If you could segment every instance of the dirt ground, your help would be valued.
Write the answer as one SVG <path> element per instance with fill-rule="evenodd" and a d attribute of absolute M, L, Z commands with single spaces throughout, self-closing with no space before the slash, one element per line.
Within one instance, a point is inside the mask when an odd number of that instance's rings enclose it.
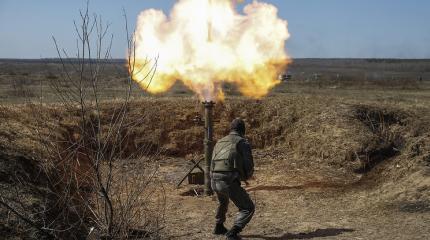
<path fill-rule="evenodd" d="M 411 204 L 406 202 L 402 203 L 385 202 L 383 186 L 374 186 L 365 180 L 366 176 L 359 177 L 353 176 L 346 182 L 338 179 L 334 176 L 328 177 L 328 173 L 321 169 L 316 171 L 299 165 L 284 159 L 288 164 L 277 170 L 267 165 L 273 163 L 273 159 L 267 157 L 257 158 L 264 154 L 264 150 L 257 153 L 255 178 L 246 188 L 256 205 L 256 212 L 251 222 L 242 233 L 242 239 L 264 239 L 268 240 L 301 239 L 430 239 L 430 205 L 424 202 Z M 198 190 L 201 186 L 184 184 L 178 190 L 175 186 L 178 181 L 184 165 L 182 160 L 168 159 L 161 168 L 166 180 L 167 203 L 165 220 L 166 224 L 164 231 L 168 239 L 225 239 L 211 234 L 214 226 L 214 219 L 217 202 L 215 196 L 210 197 L 198 196 L 192 193 L 188 194 L 193 188 Z M 226 226 L 231 228 L 238 208 L 230 203 Z"/>

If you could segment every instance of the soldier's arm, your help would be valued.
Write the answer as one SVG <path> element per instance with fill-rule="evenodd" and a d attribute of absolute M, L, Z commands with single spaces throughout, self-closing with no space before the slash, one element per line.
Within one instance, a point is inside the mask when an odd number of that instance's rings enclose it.
<path fill-rule="evenodd" d="M 252 177 L 254 170 L 254 163 L 252 153 L 251 146 L 247 140 L 241 140 L 238 145 L 238 149 L 243 158 L 244 163 L 243 165 L 245 169 L 244 170 L 245 174 L 247 175 L 246 178 L 248 179 Z"/>

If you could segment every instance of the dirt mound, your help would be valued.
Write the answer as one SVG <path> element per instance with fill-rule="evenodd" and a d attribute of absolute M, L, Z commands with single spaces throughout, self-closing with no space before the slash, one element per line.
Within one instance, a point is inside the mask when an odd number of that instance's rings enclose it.
<path fill-rule="evenodd" d="M 63 229 L 81 229 L 79 225 L 72 226 L 58 216 L 62 213 L 66 213 L 69 221 L 76 221 L 76 209 L 63 209 L 52 185 L 58 174 L 52 170 L 52 162 L 48 162 L 48 152 L 46 148 L 54 138 L 62 137 L 58 120 L 62 118 L 62 111 L 53 106 L 42 106 L 41 108 L 31 105 L 0 106 L 0 193 L 1 197 L 0 202 L 0 232 L 7 238 L 19 237 L 24 238 L 51 239 L 55 238 L 49 228 L 53 226 Z M 43 121 L 43 127 L 39 124 Z M 56 236 L 62 236 L 61 232 Z"/>
<path fill-rule="evenodd" d="M 310 181 L 323 180 L 327 182 L 337 182 L 341 184 L 354 184 L 377 188 L 386 183 L 396 183 L 399 187 L 407 183 L 406 179 L 415 173 L 420 175 L 423 183 L 418 185 L 425 189 L 426 175 L 429 155 L 428 136 L 430 131 L 427 126 L 429 121 L 423 113 L 423 109 L 391 104 L 380 104 L 377 108 L 370 104 L 358 104 L 353 101 L 345 101 L 323 97 L 270 97 L 262 101 L 248 100 L 241 98 L 233 98 L 215 105 L 214 115 L 215 127 L 215 140 L 228 133 L 230 121 L 236 117 L 241 117 L 246 121 L 248 138 L 254 148 L 264 150 L 264 155 L 255 154 L 257 165 L 269 168 L 289 170 L 294 166 L 318 172 L 325 179 L 310 179 Z M 130 109 L 132 117 L 142 119 L 142 124 L 128 128 L 132 133 L 126 143 L 133 145 L 130 149 L 149 143 L 156 149 L 162 149 L 166 155 L 183 157 L 191 154 L 202 153 L 203 128 L 201 121 L 203 108 L 200 102 L 187 98 L 164 98 L 132 102 Z M 105 112 L 112 111 L 112 104 L 106 105 Z M 274 181 L 283 181 L 282 174 Z"/>
<path fill-rule="evenodd" d="M 414 109 L 386 104 L 378 107 L 350 102 L 342 102 L 328 98 L 317 98 L 274 97 L 259 101 L 229 98 L 226 102 L 217 104 L 215 108 L 215 139 L 218 139 L 228 132 L 228 127 L 231 120 L 238 116 L 244 119 L 247 125 L 247 136 L 254 148 L 264 149 L 264 156 L 260 156 L 257 150 L 256 157 L 257 165 L 275 169 L 291 169 L 293 163 L 302 168 L 318 172 L 325 179 L 310 179 L 310 181 L 325 181 L 348 185 L 355 183 L 365 189 L 376 189 L 375 193 L 382 191 L 378 198 L 396 198 L 397 195 L 391 193 L 410 191 L 416 195 L 416 200 L 429 199 L 425 192 L 429 185 L 426 173 L 428 169 L 429 147 L 428 143 L 429 137 L 428 121 L 422 113 L 422 109 Z M 138 145 L 142 143 L 152 142 L 158 147 L 164 148 L 166 153 L 176 156 L 183 156 L 202 152 L 203 127 L 195 122 L 196 117 L 202 116 L 202 108 L 200 103 L 189 99 L 168 99 L 161 101 L 136 102 L 134 107 L 141 110 L 131 110 L 137 115 L 142 113 L 146 117 L 144 130 L 137 127 L 134 142 Z M 284 174 L 272 180 L 282 182 Z M 394 188 L 387 188 L 391 184 Z"/>
<path fill-rule="evenodd" d="M 426 160 L 430 151 L 430 132 L 428 126 L 428 122 L 427 115 L 422 115 L 422 110 L 412 109 L 408 109 L 389 106 L 374 107 L 374 106 L 359 105 L 355 107 L 355 117 L 364 124 L 374 135 L 373 139 L 365 144 L 363 149 L 355 154 L 356 158 L 363 164 L 356 172 L 363 174 L 360 184 L 368 192 L 369 196 L 380 201 L 390 202 L 386 207 L 394 207 L 402 211 L 416 207 L 421 210 L 425 211 L 430 201 L 430 179 L 428 173 L 429 169 Z"/>

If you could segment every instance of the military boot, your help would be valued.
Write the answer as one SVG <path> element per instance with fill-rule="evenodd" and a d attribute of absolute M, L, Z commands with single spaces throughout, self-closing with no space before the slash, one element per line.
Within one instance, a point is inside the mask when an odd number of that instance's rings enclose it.
<path fill-rule="evenodd" d="M 223 235 L 227 233 L 228 231 L 224 226 L 222 223 L 220 224 L 216 224 L 215 228 L 213 233 L 216 235 Z"/>
<path fill-rule="evenodd" d="M 242 229 L 236 226 L 232 226 L 234 227 L 225 234 L 227 238 L 227 240 L 239 240 L 242 238 L 239 236 L 239 232 L 240 233 Z"/>

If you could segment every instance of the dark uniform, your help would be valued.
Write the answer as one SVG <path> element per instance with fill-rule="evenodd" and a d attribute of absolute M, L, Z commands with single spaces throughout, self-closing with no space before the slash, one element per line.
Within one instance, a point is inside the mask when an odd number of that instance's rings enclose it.
<path fill-rule="evenodd" d="M 215 234 L 222 234 L 226 233 L 227 239 L 239 239 L 237 235 L 246 225 L 251 219 L 254 213 L 255 206 L 247 193 L 241 186 L 241 180 L 244 181 L 252 177 L 254 164 L 250 145 L 243 136 L 245 132 L 244 122 L 240 119 L 236 119 L 232 122 L 230 134 L 219 140 L 214 148 L 211 169 L 211 183 L 212 189 L 216 192 L 219 202 L 219 204 L 216 215 L 216 221 Z M 239 211 L 233 227 L 229 232 L 223 225 L 226 219 L 226 214 L 228 209 L 229 199 L 238 207 Z"/>

